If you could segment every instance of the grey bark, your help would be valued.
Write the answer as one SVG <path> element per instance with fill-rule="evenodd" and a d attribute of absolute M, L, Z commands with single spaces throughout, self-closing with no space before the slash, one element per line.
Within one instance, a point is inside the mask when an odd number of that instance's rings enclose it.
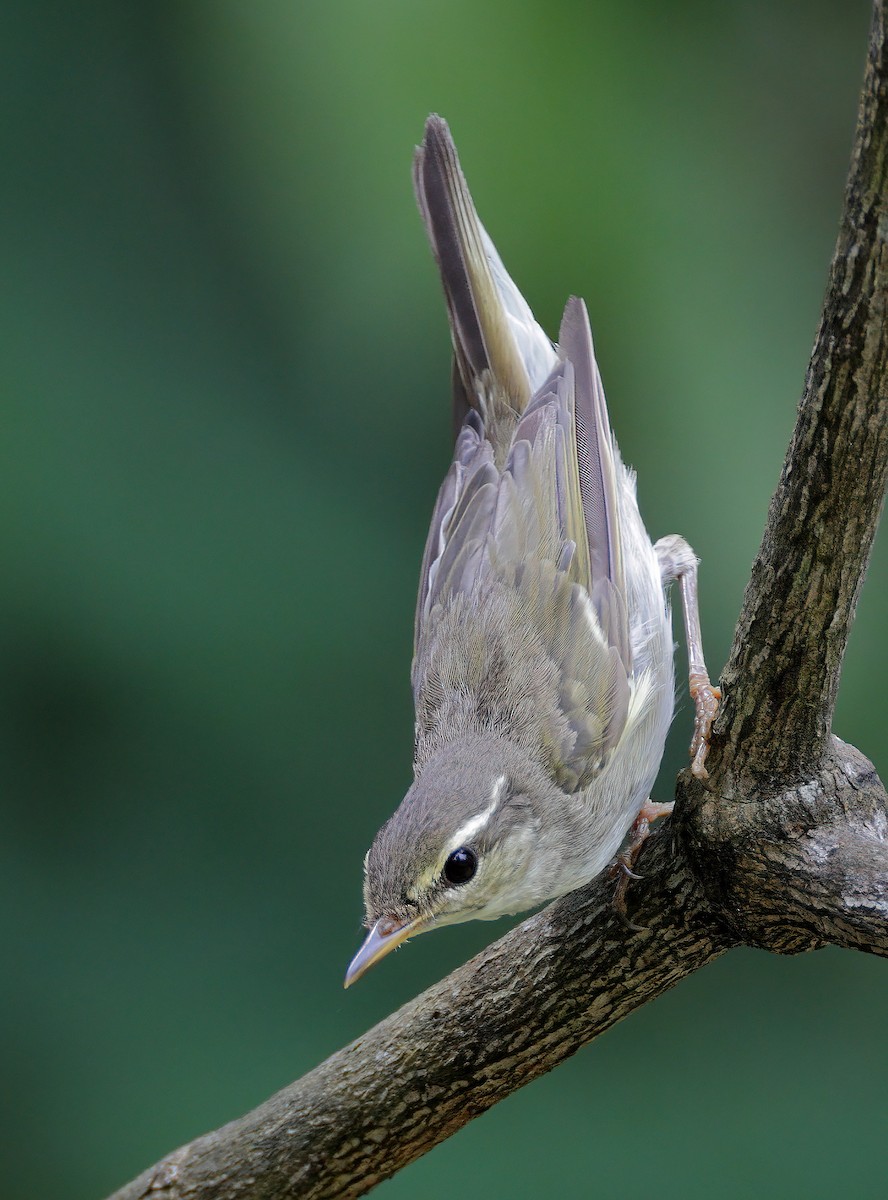
<path fill-rule="evenodd" d="M 642 855 L 644 882 L 629 891 L 630 916 L 642 930 L 627 929 L 610 905 L 611 882 L 600 879 L 550 906 L 247 1116 L 178 1149 L 115 1194 L 114 1199 L 357 1197 L 513 1091 L 556 1065 L 618 1020 L 733 946 L 744 942 L 787 954 L 835 943 L 888 957 L 888 799 L 870 762 L 830 733 L 844 649 L 876 529 L 888 472 L 888 406 L 886 149 L 888 145 L 888 77 L 883 3 L 877 0 L 841 230 L 797 420 L 722 680 L 726 700 L 713 736 L 705 786 L 686 773 L 679 779 L 675 818 L 650 840 Z"/>

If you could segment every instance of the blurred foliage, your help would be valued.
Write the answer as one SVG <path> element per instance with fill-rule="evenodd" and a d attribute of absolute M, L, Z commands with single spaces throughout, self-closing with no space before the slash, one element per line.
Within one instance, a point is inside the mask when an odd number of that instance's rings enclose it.
<path fill-rule="evenodd" d="M 0 734 L 3 758 L 2 951 L 7 976 L 0 1003 L 5 1197 L 100 1196 L 176 1145 L 247 1110 L 470 955 L 503 927 L 450 929 L 419 940 L 344 995 L 340 976 L 360 937 L 361 855 L 409 781 L 411 717 L 408 677 L 415 581 L 427 516 L 448 456 L 449 349 L 443 306 L 410 191 L 410 156 L 428 110 L 448 116 L 483 217 L 538 316 L 553 330 L 570 291 L 587 297 L 615 424 L 652 533 L 683 532 L 703 557 L 703 612 L 711 666 L 722 664 L 795 413 L 836 231 L 866 45 L 868 4 L 760 0 L 440 3 L 189 0 L 141 5 L 5 4 L 0 21 L 3 100 L 3 459 Z M 634 1016 L 572 1062 L 515 1096 L 381 1189 L 389 1197 L 580 1195 L 699 1197 L 881 1195 L 885 1119 L 884 964 L 837 951 L 790 961 L 739 951 Z M 836 730 L 885 766 L 882 682 L 888 584 L 884 552 L 872 567 L 847 661 Z M 688 741 L 689 709 L 683 698 L 659 787 L 665 798 Z"/>

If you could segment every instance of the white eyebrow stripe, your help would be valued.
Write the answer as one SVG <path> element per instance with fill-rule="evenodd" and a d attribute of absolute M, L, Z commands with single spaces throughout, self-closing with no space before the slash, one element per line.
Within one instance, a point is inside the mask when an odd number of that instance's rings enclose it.
<path fill-rule="evenodd" d="M 501 801 L 506 783 L 506 774 L 501 774 L 494 783 L 489 806 L 482 812 L 465 823 L 455 834 L 451 843 L 451 849 L 459 848 L 473 837 L 486 826 Z"/>

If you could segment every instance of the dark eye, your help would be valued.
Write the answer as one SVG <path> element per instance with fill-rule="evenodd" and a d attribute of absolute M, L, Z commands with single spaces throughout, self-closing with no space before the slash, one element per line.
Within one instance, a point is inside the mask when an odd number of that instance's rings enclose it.
<path fill-rule="evenodd" d="M 477 868 L 477 857 L 471 849 L 463 847 L 452 852 L 445 861 L 442 874 L 446 883 L 453 885 L 458 885 L 466 883 L 475 875 Z"/>

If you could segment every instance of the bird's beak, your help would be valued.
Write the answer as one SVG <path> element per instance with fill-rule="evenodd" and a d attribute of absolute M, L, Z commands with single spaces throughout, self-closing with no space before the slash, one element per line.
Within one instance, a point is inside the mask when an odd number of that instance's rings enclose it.
<path fill-rule="evenodd" d="M 362 945 L 348 967 L 343 987 L 347 988 L 358 979 L 375 963 L 404 942 L 415 933 L 420 932 L 426 924 L 427 918 L 420 917 L 402 924 L 398 924 L 390 919 L 382 917 L 375 924 L 366 937 Z"/>

